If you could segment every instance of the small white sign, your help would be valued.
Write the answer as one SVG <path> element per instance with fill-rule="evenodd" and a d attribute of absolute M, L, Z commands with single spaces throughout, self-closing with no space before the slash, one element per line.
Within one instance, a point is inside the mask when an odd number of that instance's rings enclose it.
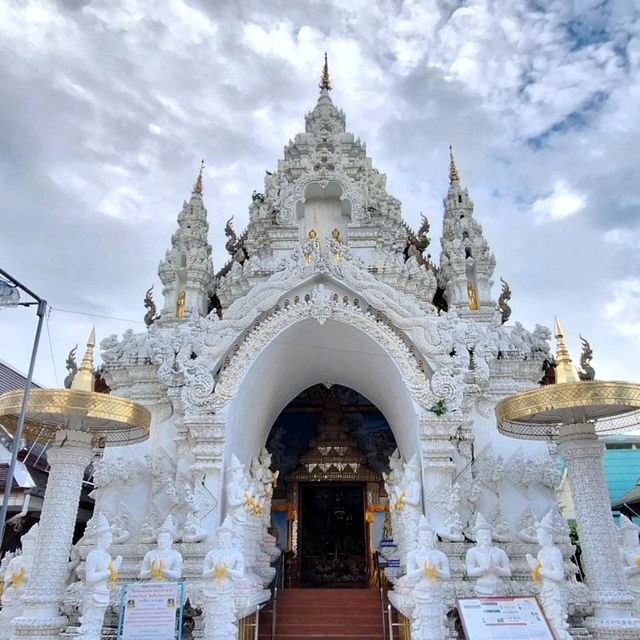
<path fill-rule="evenodd" d="M 534 596 L 519 596 L 511 597 L 502 597 L 470 598 L 459 598 L 457 604 L 465 635 L 467 640 L 555 640 L 554 635 L 546 619 L 538 601 Z"/>
<path fill-rule="evenodd" d="M 177 583 L 164 583 L 148 582 L 127 584 L 123 597 L 124 617 L 123 615 L 121 640 L 174 640 L 176 628 L 176 613 L 180 607 Z"/>

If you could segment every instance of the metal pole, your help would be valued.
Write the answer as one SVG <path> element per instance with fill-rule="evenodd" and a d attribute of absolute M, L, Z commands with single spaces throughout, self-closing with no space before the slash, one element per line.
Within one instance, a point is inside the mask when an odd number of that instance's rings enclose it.
<path fill-rule="evenodd" d="M 0 269 L 0 275 L 9 280 L 17 287 L 22 290 L 30 296 L 39 303 L 44 302 L 41 298 L 34 293 L 24 285 L 17 280 L 1 268 Z M 35 303 L 27 303 L 32 305 Z"/>
<path fill-rule="evenodd" d="M 13 440 L 10 463 L 5 486 L 2 507 L 0 511 L 0 546 L 4 539 L 6 519 L 11 492 L 18 451 L 22 434 L 35 363 L 42 327 L 46 311 L 47 305 L 46 301 L 39 299 L 37 311 L 38 320 L 25 387 L 19 418 Z"/>
<path fill-rule="evenodd" d="M 254 634 L 254 640 L 258 640 L 259 630 L 259 622 L 260 606 L 257 606 L 256 609 L 255 623 Z"/>

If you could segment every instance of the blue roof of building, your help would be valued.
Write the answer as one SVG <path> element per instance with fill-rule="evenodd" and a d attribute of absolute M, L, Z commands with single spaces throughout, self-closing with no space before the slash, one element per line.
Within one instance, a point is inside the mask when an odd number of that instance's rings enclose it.
<path fill-rule="evenodd" d="M 614 501 L 634 487 L 640 476 L 640 436 L 619 435 L 604 438 L 606 449 L 604 456 L 604 466 L 610 501 Z"/>
<path fill-rule="evenodd" d="M 610 501 L 615 500 L 635 486 L 640 474 L 640 448 L 635 449 L 617 449 L 611 450 L 607 449 L 604 459 L 604 465 L 608 488 Z"/>

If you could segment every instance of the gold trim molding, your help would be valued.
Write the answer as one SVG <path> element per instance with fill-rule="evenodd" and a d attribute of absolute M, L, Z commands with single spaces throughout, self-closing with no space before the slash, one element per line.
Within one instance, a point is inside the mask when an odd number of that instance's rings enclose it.
<path fill-rule="evenodd" d="M 148 437 L 151 417 L 149 410 L 142 405 L 125 398 L 92 392 L 70 389 L 31 389 L 29 399 L 23 433 L 24 437 L 31 440 L 40 439 L 51 439 L 59 429 L 72 429 L 90 432 L 104 445 L 124 445 L 143 441 Z M 0 422 L 11 433 L 15 433 L 23 397 L 23 391 L 19 390 L 6 393 L 0 396 Z"/>
<path fill-rule="evenodd" d="M 614 381 L 583 381 L 544 386 L 512 395 L 502 400 L 496 406 L 495 411 L 499 432 L 512 437 L 531 439 L 545 439 L 557 436 L 562 425 L 575 423 L 594 422 L 602 426 L 601 430 L 609 433 L 631 427 L 631 425 L 616 427 L 613 421 L 623 416 L 640 410 L 640 384 Z"/>

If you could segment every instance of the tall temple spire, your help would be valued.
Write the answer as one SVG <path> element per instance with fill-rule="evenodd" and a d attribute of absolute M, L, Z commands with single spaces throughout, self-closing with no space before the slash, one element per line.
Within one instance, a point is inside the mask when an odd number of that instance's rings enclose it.
<path fill-rule="evenodd" d="M 193 189 L 193 193 L 202 194 L 203 190 L 202 177 L 203 179 L 203 171 L 205 163 L 204 159 L 202 159 L 200 169 L 196 180 Z"/>
<path fill-rule="evenodd" d="M 495 259 L 483 234 L 482 227 L 473 214 L 473 203 L 466 188 L 460 184 L 460 178 L 451 146 L 449 146 L 449 185 L 444 204 L 443 230 L 441 240 L 442 251 L 440 261 L 439 286 L 444 292 L 444 296 L 448 306 L 454 308 L 479 320 L 491 320 L 495 312 L 495 302 L 492 298 L 491 290 L 493 283 L 492 277 L 495 266 Z"/>
<path fill-rule="evenodd" d="M 453 184 L 455 182 L 459 182 L 459 176 L 456 165 L 453 153 L 452 145 L 449 145 L 449 153 L 450 161 L 449 172 L 449 176 L 450 184 Z"/>
<path fill-rule="evenodd" d="M 213 268 L 211 258 L 211 247 L 208 241 L 208 231 L 207 212 L 202 199 L 204 160 L 202 160 L 199 172 L 193 187 L 190 200 L 184 203 L 177 220 L 178 226 L 171 238 L 171 246 L 158 268 L 158 274 L 163 285 L 164 302 L 159 323 L 164 324 L 205 315 L 209 312 L 209 291 L 213 277 Z"/>
<path fill-rule="evenodd" d="M 88 338 L 86 345 L 86 349 L 82 360 L 77 372 L 74 377 L 71 385 L 71 389 L 82 391 L 87 391 L 92 392 L 95 388 L 95 381 L 93 369 L 93 351 L 95 344 L 95 327 L 93 327 Z"/>
<path fill-rule="evenodd" d="M 321 79 L 319 86 L 322 92 L 326 90 L 331 90 L 331 83 L 329 74 L 327 53 L 325 51 L 324 58 L 324 64 Z"/>
<path fill-rule="evenodd" d="M 571 358 L 564 339 L 564 332 L 557 317 L 554 317 L 554 333 L 556 340 L 556 362 L 555 375 L 556 383 L 578 382 L 580 379 L 576 369 L 572 362 Z"/>

